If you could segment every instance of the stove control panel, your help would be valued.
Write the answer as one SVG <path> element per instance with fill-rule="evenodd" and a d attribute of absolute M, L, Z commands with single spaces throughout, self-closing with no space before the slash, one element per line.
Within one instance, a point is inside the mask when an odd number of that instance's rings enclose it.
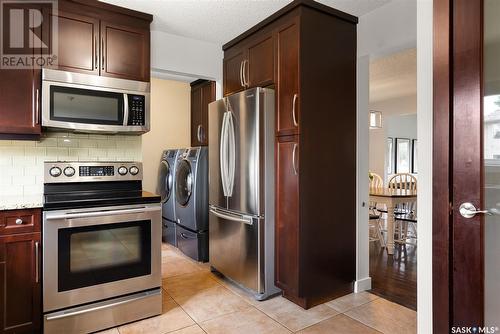
<path fill-rule="evenodd" d="M 80 182 L 96 182 L 119 181 L 142 181 L 142 164 L 139 162 L 47 162 L 43 165 L 45 170 L 44 177 L 44 184 L 57 183 Z"/>

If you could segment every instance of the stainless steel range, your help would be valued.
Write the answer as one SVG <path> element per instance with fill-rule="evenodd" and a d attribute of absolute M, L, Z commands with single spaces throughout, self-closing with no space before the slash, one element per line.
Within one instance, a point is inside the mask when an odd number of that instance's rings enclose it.
<path fill-rule="evenodd" d="M 162 310 L 161 285 L 161 205 L 159 196 L 142 191 L 142 163 L 122 162 L 46 162 L 44 179 L 43 250 L 43 293 L 44 333 L 88 333 L 159 314 Z"/>

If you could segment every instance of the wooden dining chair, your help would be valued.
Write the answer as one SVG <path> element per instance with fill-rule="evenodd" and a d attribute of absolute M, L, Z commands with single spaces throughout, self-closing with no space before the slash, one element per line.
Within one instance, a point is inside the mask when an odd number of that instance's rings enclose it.
<path fill-rule="evenodd" d="M 390 189 L 394 189 L 411 190 L 416 191 L 417 189 L 417 179 L 414 175 L 407 173 L 399 173 L 395 174 L 389 179 L 388 186 Z"/>
<path fill-rule="evenodd" d="M 375 173 L 369 171 L 370 179 L 369 185 L 371 189 L 374 189 L 383 188 L 384 184 L 383 185 L 383 180 L 381 176 Z"/>
<path fill-rule="evenodd" d="M 405 243 L 408 238 L 409 227 L 412 227 L 413 231 L 413 235 L 416 240 L 417 232 L 416 203 L 412 201 L 398 206 L 395 210 L 395 230 L 398 235 L 397 241 L 400 243 Z M 399 173 L 394 175 L 389 179 L 388 186 L 391 189 L 396 189 L 417 191 L 417 179 L 414 175 L 407 173 Z"/>

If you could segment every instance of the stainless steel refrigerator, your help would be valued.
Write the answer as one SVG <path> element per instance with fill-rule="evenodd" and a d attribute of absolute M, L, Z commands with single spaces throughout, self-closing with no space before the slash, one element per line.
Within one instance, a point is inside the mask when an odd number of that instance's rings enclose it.
<path fill-rule="evenodd" d="M 209 259 L 211 267 L 236 283 L 253 293 L 256 299 L 261 300 L 280 291 L 274 286 L 274 179 L 275 97 L 273 89 L 253 88 L 224 98 L 209 104 L 209 250 Z"/>

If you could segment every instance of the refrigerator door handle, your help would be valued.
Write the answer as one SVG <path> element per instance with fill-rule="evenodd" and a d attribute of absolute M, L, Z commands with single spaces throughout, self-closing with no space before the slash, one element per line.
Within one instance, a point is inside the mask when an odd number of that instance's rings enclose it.
<path fill-rule="evenodd" d="M 229 110 L 227 120 L 228 126 L 227 124 L 228 140 L 228 197 L 231 197 L 233 192 L 235 176 L 235 164 L 236 160 L 235 147 L 236 143 L 235 142 L 235 134 L 234 123 L 232 113 Z"/>
<path fill-rule="evenodd" d="M 224 196 L 227 196 L 228 191 L 227 190 L 227 113 L 225 112 L 223 116 L 221 133 L 220 146 L 220 165 L 221 179 L 223 190 Z"/>
<path fill-rule="evenodd" d="M 220 218 L 221 218 L 232 221 L 239 222 L 249 225 L 253 225 L 253 219 L 251 216 L 241 215 L 230 214 L 228 213 L 222 212 L 213 207 L 210 207 L 210 213 L 211 213 Z"/>

